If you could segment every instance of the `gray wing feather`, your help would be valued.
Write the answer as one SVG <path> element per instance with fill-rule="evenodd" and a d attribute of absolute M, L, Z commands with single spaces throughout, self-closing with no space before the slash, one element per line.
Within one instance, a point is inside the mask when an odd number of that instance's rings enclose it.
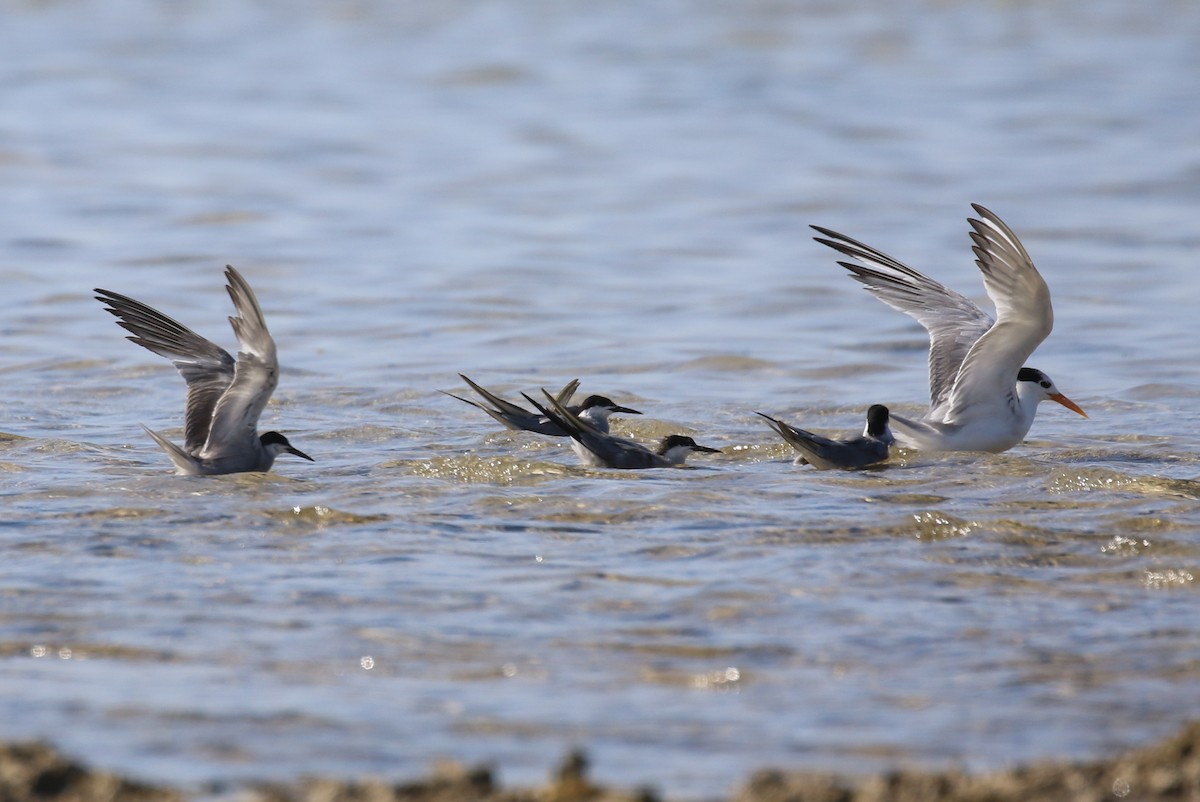
<path fill-rule="evenodd" d="M 440 391 L 445 394 L 483 411 L 507 429 L 518 431 L 528 429 L 523 424 L 527 422 L 535 423 L 540 417 L 514 405 L 503 402 L 513 410 L 503 409 L 496 409 L 447 391 Z M 473 382 L 460 374 L 463 379 L 474 386 Z M 476 392 L 484 393 L 483 388 L 478 388 Z"/>
<path fill-rule="evenodd" d="M 970 349 L 993 325 L 993 319 L 969 299 L 884 253 L 840 233 L 817 226 L 811 226 L 826 237 L 816 237 L 816 241 L 863 263 L 838 262 L 875 296 L 888 305 L 913 317 L 928 331 L 930 346 L 928 363 L 931 409 L 941 406 L 948 400 L 961 367 Z"/>
<path fill-rule="evenodd" d="M 834 441 L 828 439 L 804 430 L 800 430 L 772 417 L 760 412 L 755 412 L 767 421 L 769 426 L 787 443 L 802 456 L 805 461 L 821 469 L 825 468 L 825 451 L 835 445 Z"/>
<path fill-rule="evenodd" d="M 228 282 L 227 289 L 238 316 L 228 318 L 239 342 L 239 352 L 232 383 L 217 403 L 209 436 L 201 457 L 215 460 L 228 453 L 244 454 L 245 441 L 257 439 L 257 422 L 278 382 L 278 365 L 275 343 L 267 328 L 262 311 L 250 286 L 232 266 L 227 266 L 225 273 Z"/>
<path fill-rule="evenodd" d="M 107 305 L 106 310 L 120 319 L 118 324 L 133 334 L 127 339 L 159 355 L 170 359 L 188 384 L 185 418 L 185 449 L 191 455 L 200 450 L 208 438 L 215 406 L 235 378 L 235 360 L 223 349 L 179 323 L 154 309 L 124 295 L 96 288 L 96 298 Z"/>
<path fill-rule="evenodd" d="M 767 420 L 769 425 L 810 464 L 818 470 L 827 470 L 831 468 L 857 468 L 866 467 L 886 459 L 888 455 L 887 444 L 872 438 L 859 437 L 848 441 L 841 441 L 829 438 L 798 428 L 760 412 L 755 413 Z"/>
<path fill-rule="evenodd" d="M 508 429 L 516 431 L 527 431 L 552 436 L 566 436 L 566 432 L 557 424 L 540 413 L 531 412 L 498 396 L 475 382 L 465 375 L 460 373 L 460 378 L 493 407 L 490 407 L 448 392 L 444 394 L 479 408 Z M 567 383 L 556 398 L 561 404 L 566 405 L 578 387 L 579 380 L 575 379 Z"/>
<path fill-rule="evenodd" d="M 522 429 L 504 416 L 512 416 L 516 418 L 531 417 L 531 412 L 496 395 L 478 384 L 465 375 L 460 373 L 460 377 L 478 394 L 496 408 L 492 410 L 482 407 L 497 420 L 511 429 L 517 430 Z"/>
<path fill-rule="evenodd" d="M 577 390 L 580 383 L 580 379 L 576 378 L 568 382 L 559 392 L 556 396 L 558 403 L 564 406 L 568 405 Z"/>
<path fill-rule="evenodd" d="M 997 310 L 997 323 L 971 347 L 962 364 L 943 421 L 953 424 L 967 407 L 996 402 L 1011 396 L 1020 369 L 1053 328 L 1053 313 L 1049 289 L 1027 252 L 1014 233 L 996 215 L 980 205 L 972 205 L 982 219 L 969 219 L 976 262 L 983 275 L 985 287 Z"/>
<path fill-rule="evenodd" d="M 444 390 L 439 391 L 448 396 L 470 405 L 485 412 L 510 429 L 508 421 L 502 417 L 499 413 L 475 401 Z"/>
<path fill-rule="evenodd" d="M 637 443 L 602 432 L 577 416 L 543 389 L 542 392 L 550 407 L 545 406 L 526 394 L 521 394 L 547 417 L 559 425 L 584 448 L 593 454 L 609 468 L 648 468 L 664 466 L 665 461 L 655 453 Z"/>
<path fill-rule="evenodd" d="M 539 413 L 558 426 L 570 437 L 584 443 L 582 438 L 589 433 L 599 434 L 596 429 L 573 413 L 554 396 L 552 396 L 543 389 L 542 392 L 550 406 L 544 405 L 526 393 L 521 393 L 523 397 L 537 409 Z"/>

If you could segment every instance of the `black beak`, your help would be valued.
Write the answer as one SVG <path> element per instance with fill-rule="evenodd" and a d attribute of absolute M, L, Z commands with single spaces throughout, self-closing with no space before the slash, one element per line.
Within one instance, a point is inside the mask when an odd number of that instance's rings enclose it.
<path fill-rule="evenodd" d="M 295 448 L 289 444 L 285 448 L 286 452 L 302 458 L 309 461 L 315 461 L 313 458 L 298 449 Z"/>

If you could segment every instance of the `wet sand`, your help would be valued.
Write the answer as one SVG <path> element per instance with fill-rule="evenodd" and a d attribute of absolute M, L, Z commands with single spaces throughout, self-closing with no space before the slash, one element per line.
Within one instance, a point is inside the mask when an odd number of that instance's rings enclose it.
<path fill-rule="evenodd" d="M 1080 763 L 1049 763 L 975 775 L 954 771 L 900 770 L 873 776 L 853 777 L 815 772 L 761 771 L 753 776 L 728 802 L 1051 802 L 1090 802 L 1102 800 L 1200 800 L 1200 723 L 1194 723 L 1177 734 L 1156 744 L 1107 759 Z M 358 783 L 309 777 L 286 784 L 265 784 L 236 788 L 210 788 L 194 792 L 147 784 L 85 767 L 43 743 L 13 743 L 0 747 L 0 799 L 4 802 L 181 802 L 190 798 L 232 797 L 245 802 L 595 802 L 647 802 L 678 799 L 667 789 L 612 789 L 589 778 L 587 759 L 582 753 L 568 755 L 553 777 L 538 788 L 501 788 L 491 768 L 446 766 L 425 779 L 394 784 L 375 779 Z"/>

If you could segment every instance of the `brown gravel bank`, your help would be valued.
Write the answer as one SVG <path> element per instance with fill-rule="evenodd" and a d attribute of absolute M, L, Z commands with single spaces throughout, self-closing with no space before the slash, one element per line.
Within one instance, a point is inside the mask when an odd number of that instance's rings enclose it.
<path fill-rule="evenodd" d="M 755 775 L 727 802 L 1073 802 L 1183 800 L 1200 801 L 1200 722 L 1161 742 L 1105 760 L 1068 764 L 1049 763 L 993 773 L 970 775 L 955 771 L 933 772 L 904 770 L 866 777 L 848 777 L 812 772 L 763 771 Z M 219 794 L 222 798 L 248 802 L 652 802 L 673 797 L 649 789 L 619 790 L 602 787 L 588 778 L 586 758 L 578 754 L 569 756 L 544 787 L 501 789 L 489 768 L 447 768 L 424 780 L 394 784 L 379 781 L 349 782 L 307 778 L 283 785 L 261 785 Z M 187 795 L 175 789 L 153 786 L 82 767 L 43 743 L 19 743 L 0 746 L 0 802 L 183 802 Z"/>

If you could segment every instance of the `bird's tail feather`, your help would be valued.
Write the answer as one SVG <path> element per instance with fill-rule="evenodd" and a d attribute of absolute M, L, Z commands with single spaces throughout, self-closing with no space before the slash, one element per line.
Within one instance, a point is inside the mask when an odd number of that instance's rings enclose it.
<path fill-rule="evenodd" d="M 196 460 L 183 449 L 156 432 L 143 425 L 144 429 L 167 454 L 175 466 L 179 475 L 194 475 L 198 473 Z"/>

